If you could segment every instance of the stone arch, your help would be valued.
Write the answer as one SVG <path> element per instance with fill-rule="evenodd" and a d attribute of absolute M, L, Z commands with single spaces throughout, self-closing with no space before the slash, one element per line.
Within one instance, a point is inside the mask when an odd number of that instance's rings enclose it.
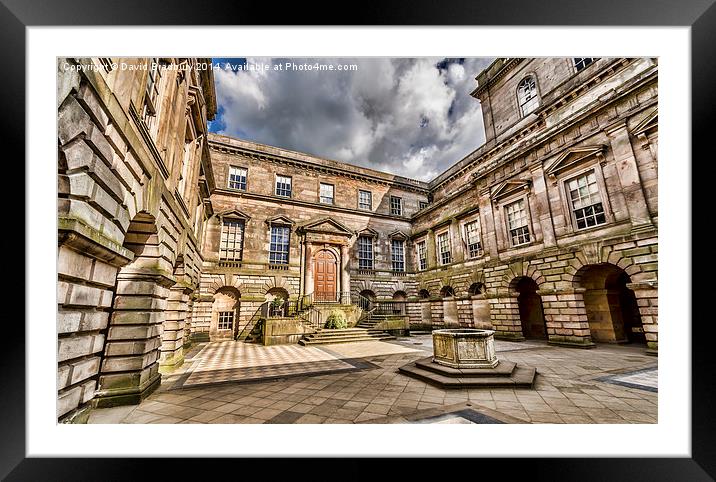
<path fill-rule="evenodd" d="M 646 342 L 640 311 L 634 291 L 629 287 L 632 281 L 628 271 L 616 265 L 609 263 L 599 263 L 582 266 L 576 273 L 574 279 L 574 287 L 581 290 L 592 340 L 597 341 L 611 343 L 633 342 L 642 343 Z"/>
<path fill-rule="evenodd" d="M 468 292 L 471 296 L 478 295 L 484 295 L 486 292 L 486 287 L 484 283 L 480 282 L 473 282 L 470 286 L 469 285 Z"/>
<path fill-rule="evenodd" d="M 518 293 L 517 300 L 522 333 L 525 338 L 547 339 L 548 333 L 541 296 L 537 293 L 539 286 L 535 280 L 529 276 L 521 276 L 514 279 L 510 284 L 510 291 Z"/>
<path fill-rule="evenodd" d="M 568 276 L 567 281 L 571 286 L 578 286 L 582 275 L 587 267 L 595 265 L 606 264 L 613 265 L 625 271 L 630 278 L 635 282 L 644 281 L 648 276 L 644 274 L 642 268 L 639 264 L 635 264 L 631 258 L 623 256 L 622 251 L 612 249 L 611 245 L 597 250 L 593 246 L 585 245 L 583 250 L 576 253 L 571 265 L 565 270 Z"/>
<path fill-rule="evenodd" d="M 264 294 L 268 294 L 271 290 L 278 289 L 284 290 L 287 293 L 288 297 L 295 296 L 296 294 L 294 289 L 284 276 L 275 276 L 270 279 L 264 283 L 263 288 Z"/>
<path fill-rule="evenodd" d="M 440 296 L 443 298 L 453 298 L 457 295 L 455 295 L 455 291 L 453 287 L 449 285 L 446 285 L 441 288 L 440 292 Z"/>
<path fill-rule="evenodd" d="M 368 279 L 360 280 L 354 284 L 355 290 L 358 293 L 365 291 L 370 291 L 375 293 L 376 288 L 372 280 Z"/>
<path fill-rule="evenodd" d="M 406 285 L 404 281 L 400 280 L 394 282 L 392 288 L 394 293 L 395 292 L 401 291 L 406 293 L 408 292 L 408 288 Z"/>
<path fill-rule="evenodd" d="M 407 299 L 407 294 L 405 291 L 401 290 L 395 290 L 392 296 L 392 299 L 398 301 L 406 301 Z"/>
<path fill-rule="evenodd" d="M 429 299 L 430 297 L 430 293 L 428 289 L 423 288 L 418 291 L 418 297 L 421 299 Z"/>
<path fill-rule="evenodd" d="M 239 323 L 240 306 L 241 292 L 232 286 L 222 286 L 214 294 L 211 309 L 210 335 L 212 339 L 232 339 L 236 333 Z"/>
<path fill-rule="evenodd" d="M 119 271 L 116 278 L 116 286 L 101 366 L 97 395 L 100 405 L 113 403 L 119 397 L 126 403 L 137 403 L 159 386 L 161 379 L 159 372 L 160 351 L 162 344 L 163 327 L 167 316 L 166 301 L 170 292 L 169 288 L 175 284 L 172 265 L 162 256 L 156 220 L 150 213 L 144 211 L 137 214 L 129 223 L 123 246 L 134 253 L 134 259 Z M 149 347 L 147 352 L 127 354 L 126 347 L 130 344 Z"/>
<path fill-rule="evenodd" d="M 517 285 L 522 278 L 531 278 L 536 284 L 539 287 L 546 282 L 546 279 L 536 267 L 535 265 L 530 265 L 526 263 L 519 262 L 509 266 L 511 267 L 503 277 L 503 284 L 510 292 L 514 292 Z"/>
<path fill-rule="evenodd" d="M 225 275 L 214 275 L 208 289 L 209 294 L 213 295 L 221 288 L 227 286 L 235 287 L 234 288 L 241 293 L 248 291 L 240 280 L 238 276 L 230 274 Z"/>

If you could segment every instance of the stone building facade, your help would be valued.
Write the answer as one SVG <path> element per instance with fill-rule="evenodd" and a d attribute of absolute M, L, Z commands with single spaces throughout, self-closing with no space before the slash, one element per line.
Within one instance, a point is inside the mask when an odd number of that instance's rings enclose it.
<path fill-rule="evenodd" d="M 261 303 L 276 296 L 292 300 L 308 294 L 318 301 L 351 304 L 360 295 L 384 299 L 417 297 L 416 283 L 408 257 L 411 216 L 429 201 L 426 183 L 287 150 L 211 134 L 209 144 L 216 185 L 211 197 L 215 215 L 205 226 L 203 250 L 204 260 L 199 298 L 194 308 L 192 329 L 196 332 L 209 332 L 211 339 L 230 339 L 245 327 Z M 220 313 L 229 313 L 235 322 L 219 324 Z M 225 250 L 222 242 L 238 246 L 238 250 Z M 282 246 L 276 242 L 278 237 L 285 240 Z"/>
<path fill-rule="evenodd" d="M 456 315 L 459 326 L 491 326 L 499 337 L 518 340 L 527 337 L 548 339 L 550 343 L 586 347 L 596 342 L 644 341 L 652 353 L 658 349 L 657 308 L 657 228 L 658 224 L 657 173 L 658 153 L 657 64 L 654 59 L 591 59 L 551 58 L 543 59 L 499 59 L 477 76 L 478 86 L 471 94 L 481 101 L 487 142 L 429 183 L 433 203 L 413 216 L 411 241 L 428 245 L 427 268 L 415 275 L 434 324 L 448 308 Z M 470 249 L 465 227 L 477 220 L 479 249 Z M 436 239 L 445 233 L 449 243 L 450 259 L 440 260 Z M 454 298 L 445 303 L 445 292 L 454 293 Z"/>
<path fill-rule="evenodd" d="M 642 342 L 650 353 L 658 352 L 657 201 L 658 125 L 657 94 L 658 65 L 656 59 L 499 58 L 478 75 L 473 95 L 482 105 L 487 142 L 428 183 L 297 152 L 208 133 L 206 123 L 217 111 L 211 70 L 201 69 L 204 59 L 155 59 L 154 64 L 186 68 L 115 70 L 111 59 L 61 59 L 58 64 L 59 227 L 58 418 L 76 418 L 90 402 L 99 405 L 137 403 L 161 381 L 160 371 L 182 363 L 184 346 L 195 336 L 214 340 L 233 339 L 249 325 L 261 303 L 277 297 L 295 301 L 306 297 L 331 304 L 355 304 L 362 299 L 400 300 L 411 330 L 451 327 L 491 328 L 503 339 L 539 338 L 560 345 L 588 348 L 598 343 Z M 72 65 L 92 64 L 97 69 L 63 69 L 62 62 Z M 146 67 L 147 58 L 126 62 Z"/>
<path fill-rule="evenodd" d="M 166 58 L 136 59 L 86 58 L 59 58 L 58 63 L 58 381 L 57 417 L 65 421 L 80 418 L 91 400 L 98 405 L 137 403 L 160 383 L 160 366 L 172 367 L 182 362 L 185 334 L 202 265 L 200 245 L 204 221 L 213 214 L 209 198 L 213 183 L 207 139 L 207 121 L 215 116 L 216 105 L 213 75 L 205 66 L 208 59 Z"/>

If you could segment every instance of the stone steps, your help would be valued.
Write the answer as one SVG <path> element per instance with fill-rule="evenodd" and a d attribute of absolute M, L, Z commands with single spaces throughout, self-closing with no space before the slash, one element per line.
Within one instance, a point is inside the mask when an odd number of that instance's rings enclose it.
<path fill-rule="evenodd" d="M 514 363 L 502 360 L 495 369 L 457 369 L 443 366 L 432 362 L 432 357 L 427 357 L 399 368 L 399 372 L 445 389 L 476 388 L 498 388 L 502 387 L 513 388 L 532 388 L 537 373 L 535 368 L 518 366 Z"/>
<path fill-rule="evenodd" d="M 350 328 L 337 330 L 324 329 L 312 334 L 304 336 L 298 343 L 303 346 L 323 344 L 344 343 L 363 341 L 370 341 L 395 339 L 395 337 L 383 331 L 359 328 Z"/>

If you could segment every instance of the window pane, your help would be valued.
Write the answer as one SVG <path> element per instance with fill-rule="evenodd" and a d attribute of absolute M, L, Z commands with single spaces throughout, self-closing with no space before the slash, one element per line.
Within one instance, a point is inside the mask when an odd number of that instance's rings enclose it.
<path fill-rule="evenodd" d="M 449 264 L 451 261 L 451 254 L 448 236 L 448 232 L 438 235 L 437 241 L 439 256 L 441 264 Z"/>
<path fill-rule="evenodd" d="M 390 196 L 390 204 L 391 214 L 401 216 L 402 214 L 402 198 L 394 196 Z"/>
<path fill-rule="evenodd" d="M 224 220 L 223 222 L 220 240 L 220 259 L 227 260 L 241 260 L 242 258 L 243 239 L 244 229 L 244 222 L 240 220 Z"/>
<path fill-rule="evenodd" d="M 522 115 L 523 116 L 527 115 L 538 107 L 539 103 L 537 95 L 537 91 L 535 78 L 532 75 L 522 80 L 519 85 L 517 93 Z"/>
<path fill-rule="evenodd" d="M 404 241 L 398 240 L 392 240 L 391 253 L 392 263 L 392 267 L 393 271 L 397 271 L 401 272 L 405 271 L 404 246 Z"/>
<path fill-rule="evenodd" d="M 320 183 L 320 202 L 322 203 L 333 204 L 334 200 L 334 186 L 330 184 L 326 184 Z"/>
<path fill-rule="evenodd" d="M 278 175 L 276 178 L 276 195 L 280 196 L 289 197 L 291 196 L 291 191 L 292 181 L 291 177 Z"/>
<path fill-rule="evenodd" d="M 359 209 L 368 210 L 372 210 L 372 193 L 369 191 L 365 191 L 361 190 L 359 193 Z"/>
<path fill-rule="evenodd" d="M 466 224 L 465 227 L 466 237 L 466 241 L 468 248 L 468 254 L 470 258 L 474 258 L 480 256 L 482 253 L 480 238 L 479 227 L 479 221 L 475 220 Z"/>
<path fill-rule="evenodd" d="M 289 260 L 290 236 L 290 228 L 283 226 L 272 226 L 271 229 L 270 252 L 269 261 L 272 264 L 288 264 Z"/>
<path fill-rule="evenodd" d="M 419 270 L 423 270 L 427 269 L 427 251 L 426 242 L 422 241 L 417 244 L 417 248 L 419 264 Z"/>
<path fill-rule="evenodd" d="M 359 269 L 373 269 L 373 238 L 366 236 L 360 236 L 358 239 L 358 247 Z"/>
<path fill-rule="evenodd" d="M 568 181 L 567 185 L 570 190 L 570 198 L 576 223 L 578 229 L 604 224 L 606 220 L 595 174 L 593 170 Z"/>
<path fill-rule="evenodd" d="M 231 166 L 229 174 L 228 187 L 234 189 L 246 190 L 247 170 L 242 168 L 232 167 Z"/>

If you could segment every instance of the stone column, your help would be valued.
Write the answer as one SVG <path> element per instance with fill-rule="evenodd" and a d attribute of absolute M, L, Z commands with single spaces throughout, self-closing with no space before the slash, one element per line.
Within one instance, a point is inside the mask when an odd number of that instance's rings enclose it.
<path fill-rule="evenodd" d="M 657 281 L 646 281 L 637 283 L 629 283 L 625 286 L 634 292 L 639 310 L 647 344 L 647 353 L 656 355 L 658 352 L 658 286 Z"/>
<path fill-rule="evenodd" d="M 341 263 L 341 297 L 340 302 L 343 304 L 350 304 L 350 283 L 349 260 L 349 250 L 347 244 L 340 245 Z M 348 300 L 343 298 L 348 295 Z"/>
<path fill-rule="evenodd" d="M 541 229 L 542 240 L 545 247 L 556 247 L 556 238 L 552 221 L 546 183 L 544 177 L 543 167 L 541 162 L 531 166 L 533 197 L 533 202 L 530 203 L 532 218 L 537 220 Z"/>
<path fill-rule="evenodd" d="M 161 379 L 159 372 L 159 357 L 163 324 L 166 318 L 167 299 L 169 295 L 169 289 L 176 281 L 155 270 L 138 268 L 120 271 L 117 277 L 117 285 L 113 312 L 110 319 L 104 356 L 101 368 L 96 402 L 98 407 L 133 404 L 137 404 L 159 386 Z"/>
<path fill-rule="evenodd" d="M 312 263 L 312 247 L 309 241 L 305 241 L 305 254 L 304 261 L 305 265 L 304 270 L 304 295 L 312 295 L 314 288 L 313 280 Z"/>
<path fill-rule="evenodd" d="M 593 348 L 595 345 L 592 340 L 584 300 L 585 289 L 581 288 L 571 289 L 559 290 L 538 290 L 537 294 L 541 296 L 549 344 L 583 348 Z"/>
<path fill-rule="evenodd" d="M 161 372 L 169 371 L 182 365 L 184 358 L 183 345 L 184 347 L 184 334 L 190 296 L 192 292 L 191 288 L 180 285 L 176 285 L 170 289 L 167 305 L 166 318 L 163 324 L 162 342 L 159 362 Z"/>
<path fill-rule="evenodd" d="M 605 131 L 609 138 L 621 187 L 632 224 L 632 229 L 638 231 L 645 229 L 653 229 L 652 221 L 648 211 L 645 195 L 643 191 L 636 161 L 626 124 L 624 123 Z"/>
<path fill-rule="evenodd" d="M 505 291 L 492 294 L 486 296 L 490 306 L 490 310 L 493 327 L 495 331 L 494 338 L 515 341 L 524 341 L 520 316 L 518 300 L 519 293 L 511 291 Z"/>
<path fill-rule="evenodd" d="M 192 294 L 189 299 L 187 306 L 187 309 L 184 327 L 183 340 L 182 338 L 183 343 L 184 351 L 191 346 L 192 321 L 193 317 L 194 303 L 196 296 L 196 294 Z"/>

